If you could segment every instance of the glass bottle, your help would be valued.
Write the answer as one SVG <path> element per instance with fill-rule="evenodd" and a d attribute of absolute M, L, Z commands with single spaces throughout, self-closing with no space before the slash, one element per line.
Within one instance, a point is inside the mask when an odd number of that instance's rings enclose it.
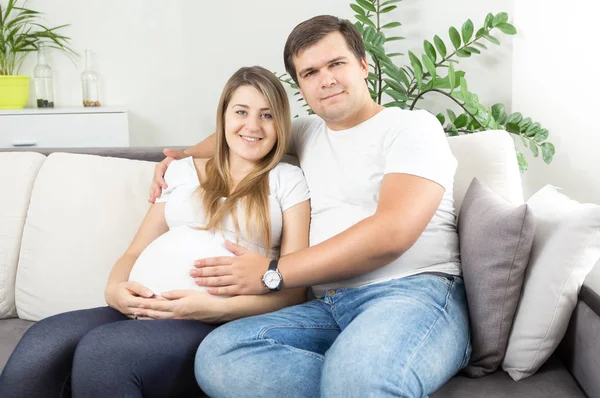
<path fill-rule="evenodd" d="M 101 106 L 99 99 L 99 91 L 98 87 L 99 79 L 98 74 L 95 72 L 92 58 L 94 53 L 89 49 L 85 50 L 86 67 L 81 76 L 82 81 L 83 107 L 94 107 Z"/>
<path fill-rule="evenodd" d="M 44 45 L 40 45 L 37 55 L 38 61 L 34 69 L 34 82 L 37 106 L 39 108 L 54 108 L 53 78 L 53 72 L 51 67 L 46 63 L 46 49 Z"/>

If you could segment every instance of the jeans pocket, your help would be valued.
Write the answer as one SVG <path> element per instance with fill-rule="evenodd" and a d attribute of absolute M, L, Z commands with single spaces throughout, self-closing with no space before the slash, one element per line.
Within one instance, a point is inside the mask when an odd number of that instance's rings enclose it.
<path fill-rule="evenodd" d="M 455 281 L 456 277 L 457 276 L 447 274 L 437 273 L 427 273 L 427 275 L 432 277 L 442 282 L 448 286 L 451 286 L 454 281 Z"/>

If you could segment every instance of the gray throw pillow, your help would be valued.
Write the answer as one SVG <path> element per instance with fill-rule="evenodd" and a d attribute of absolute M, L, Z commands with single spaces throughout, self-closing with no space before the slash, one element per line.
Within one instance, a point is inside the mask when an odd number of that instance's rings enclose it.
<path fill-rule="evenodd" d="M 471 360 L 464 372 L 470 377 L 480 377 L 493 372 L 499 367 L 504 357 L 508 339 L 519 299 L 534 236 L 534 216 L 526 204 L 516 206 L 509 203 L 475 178 L 467 191 L 459 214 L 458 223 L 462 268 L 470 316 L 472 349 Z"/>

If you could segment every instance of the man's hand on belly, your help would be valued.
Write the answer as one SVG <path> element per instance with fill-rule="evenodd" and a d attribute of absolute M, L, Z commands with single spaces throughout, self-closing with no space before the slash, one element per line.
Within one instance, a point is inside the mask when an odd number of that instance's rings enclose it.
<path fill-rule="evenodd" d="M 200 286 L 206 286 L 209 293 L 217 295 L 248 295 L 269 293 L 269 291 L 262 283 L 262 277 L 267 270 L 271 260 L 268 258 L 229 241 L 226 241 L 226 248 L 236 255 L 233 257 L 216 257 L 197 260 L 194 264 L 195 268 L 190 271 L 190 275 L 195 278 L 196 284 Z"/>

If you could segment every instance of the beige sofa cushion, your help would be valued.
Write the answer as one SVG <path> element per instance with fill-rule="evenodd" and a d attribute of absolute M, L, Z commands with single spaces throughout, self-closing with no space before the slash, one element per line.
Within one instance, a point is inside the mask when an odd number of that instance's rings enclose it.
<path fill-rule="evenodd" d="M 13 317 L 17 315 L 15 304 L 15 280 L 19 250 L 26 215 L 32 189 L 36 175 L 45 159 L 43 155 L 36 153 L 0 153 L 0 181 L 2 188 L 0 198 L 0 319 Z"/>
<path fill-rule="evenodd" d="M 454 202 L 456 211 L 458 215 L 465 194 L 475 176 L 485 185 L 512 204 L 520 204 L 524 202 L 521 178 L 515 151 L 514 142 L 509 133 L 499 130 L 493 130 L 474 134 L 462 135 L 448 138 L 450 147 L 458 162 L 454 185 Z"/>
<path fill-rule="evenodd" d="M 129 245 L 149 206 L 146 198 L 155 163 L 87 155 L 56 153 L 48 156 L 40 170 L 33 189 L 28 215 L 24 228 L 16 284 L 16 303 L 19 317 L 28 320 L 38 320 L 60 312 L 105 305 L 104 288 L 112 266 Z"/>

